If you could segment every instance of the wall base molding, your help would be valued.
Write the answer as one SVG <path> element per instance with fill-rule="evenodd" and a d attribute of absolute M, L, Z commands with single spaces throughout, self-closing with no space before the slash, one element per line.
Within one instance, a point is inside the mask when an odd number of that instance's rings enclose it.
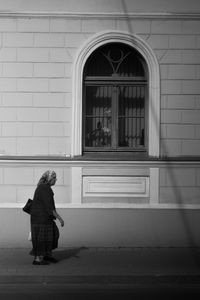
<path fill-rule="evenodd" d="M 200 204 L 184 204 L 182 205 L 174 204 L 128 204 L 112 203 L 104 204 L 93 203 L 73 204 L 63 204 L 59 203 L 55 205 L 57 209 L 109 209 L 128 209 L 139 210 L 143 209 L 152 210 L 200 210 Z M 18 203 L 0 203 L 0 209 L 22 209 L 22 207 L 26 204 Z"/>

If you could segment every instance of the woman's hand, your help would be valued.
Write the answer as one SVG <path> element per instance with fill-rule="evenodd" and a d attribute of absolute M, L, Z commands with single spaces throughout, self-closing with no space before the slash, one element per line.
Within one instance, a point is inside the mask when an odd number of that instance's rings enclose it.
<path fill-rule="evenodd" d="M 64 225 L 64 221 L 58 213 L 54 210 L 53 211 L 53 216 L 57 219 L 58 219 L 61 225 L 62 228 Z"/>

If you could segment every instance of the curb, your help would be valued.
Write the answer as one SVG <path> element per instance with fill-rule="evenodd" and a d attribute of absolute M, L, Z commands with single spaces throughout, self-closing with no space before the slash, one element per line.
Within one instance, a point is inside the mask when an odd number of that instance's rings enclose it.
<path fill-rule="evenodd" d="M 8 275 L 2 276 L 1 274 L 0 279 L 0 284 L 62 284 L 71 284 L 106 285 L 133 285 L 148 284 L 153 285 L 157 284 L 182 285 L 200 285 L 200 275 L 147 275 L 115 276 L 101 275 L 87 276 L 89 275 L 83 276 L 72 275 L 52 276 L 41 275 L 39 276 L 32 276 L 20 275 L 16 276 L 12 275 Z"/>

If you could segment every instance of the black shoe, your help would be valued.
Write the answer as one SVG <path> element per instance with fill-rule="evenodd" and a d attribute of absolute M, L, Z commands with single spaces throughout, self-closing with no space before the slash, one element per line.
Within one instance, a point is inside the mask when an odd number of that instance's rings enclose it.
<path fill-rule="evenodd" d="M 49 262 L 44 260 L 38 261 L 34 260 L 32 264 L 35 265 L 49 265 Z"/>
<path fill-rule="evenodd" d="M 43 260 L 44 258 L 44 262 L 45 261 L 53 263 L 58 263 L 58 260 L 56 258 L 49 256 L 44 256 Z"/>

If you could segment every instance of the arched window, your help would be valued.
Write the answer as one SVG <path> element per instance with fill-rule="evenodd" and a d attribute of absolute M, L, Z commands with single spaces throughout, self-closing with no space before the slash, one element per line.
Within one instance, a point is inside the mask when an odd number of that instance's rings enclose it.
<path fill-rule="evenodd" d="M 103 31 L 89 38 L 78 50 L 74 60 L 72 82 L 72 124 L 71 157 L 81 156 L 84 153 L 102 151 L 110 153 L 121 151 L 128 151 L 125 153 L 133 153 L 135 158 L 136 152 L 147 154 L 150 157 L 159 157 L 160 149 L 160 73 L 158 60 L 154 52 L 147 42 L 138 36 L 129 33 L 118 31 Z M 98 148 L 94 146 L 89 146 L 86 139 L 91 130 L 87 132 L 86 123 L 86 106 L 87 102 L 86 98 L 87 86 L 89 82 L 89 77 L 93 78 L 92 82 L 95 84 L 95 76 L 97 82 L 103 86 L 107 86 L 112 77 L 117 82 L 117 77 L 119 82 L 125 82 L 125 81 L 133 83 L 132 77 L 140 77 L 138 73 L 129 71 L 132 65 L 130 64 L 131 56 L 125 58 L 127 53 L 122 49 L 128 49 L 128 53 L 135 54 L 135 59 L 142 67 L 143 72 L 142 76 L 144 80 L 140 81 L 147 87 L 142 89 L 145 93 L 144 106 L 145 121 L 144 128 L 144 142 L 137 146 L 130 149 L 126 146 L 122 150 L 122 146 L 115 146 L 111 151 L 112 143 L 110 147 L 102 146 Z M 95 60 L 95 55 L 98 57 L 99 50 L 112 45 L 120 46 L 121 51 L 116 48 L 116 52 L 108 52 L 102 57 Z M 95 61 L 95 66 L 94 70 L 99 70 L 100 65 L 105 73 L 91 73 L 90 62 L 92 63 L 92 56 Z M 128 86 L 124 87 L 125 93 L 122 86 L 121 91 L 118 85 L 116 95 L 119 99 L 119 93 L 124 97 L 129 90 Z M 112 141 L 119 139 L 120 132 L 116 126 L 111 137 Z M 120 70 L 126 70 L 122 77 L 118 75 Z M 126 155 L 122 155 L 120 159 L 126 159 Z M 133 89 L 132 85 L 130 85 L 130 90 Z M 115 101 L 115 108 L 118 108 Z M 100 89 L 102 94 L 103 88 Z M 106 81 L 107 85 L 103 85 Z M 101 81 L 97 79 L 100 77 Z M 92 92 L 90 91 L 90 98 Z"/>
<path fill-rule="evenodd" d="M 146 154 L 148 150 L 147 121 L 148 117 L 148 81 L 147 66 L 145 60 L 139 52 L 127 44 L 112 42 L 114 43 L 108 43 L 96 49 L 88 58 L 85 64 L 83 72 L 83 123 L 82 125 L 83 135 L 82 145 L 83 149 L 83 153 L 96 152 L 121 152 Z"/>

